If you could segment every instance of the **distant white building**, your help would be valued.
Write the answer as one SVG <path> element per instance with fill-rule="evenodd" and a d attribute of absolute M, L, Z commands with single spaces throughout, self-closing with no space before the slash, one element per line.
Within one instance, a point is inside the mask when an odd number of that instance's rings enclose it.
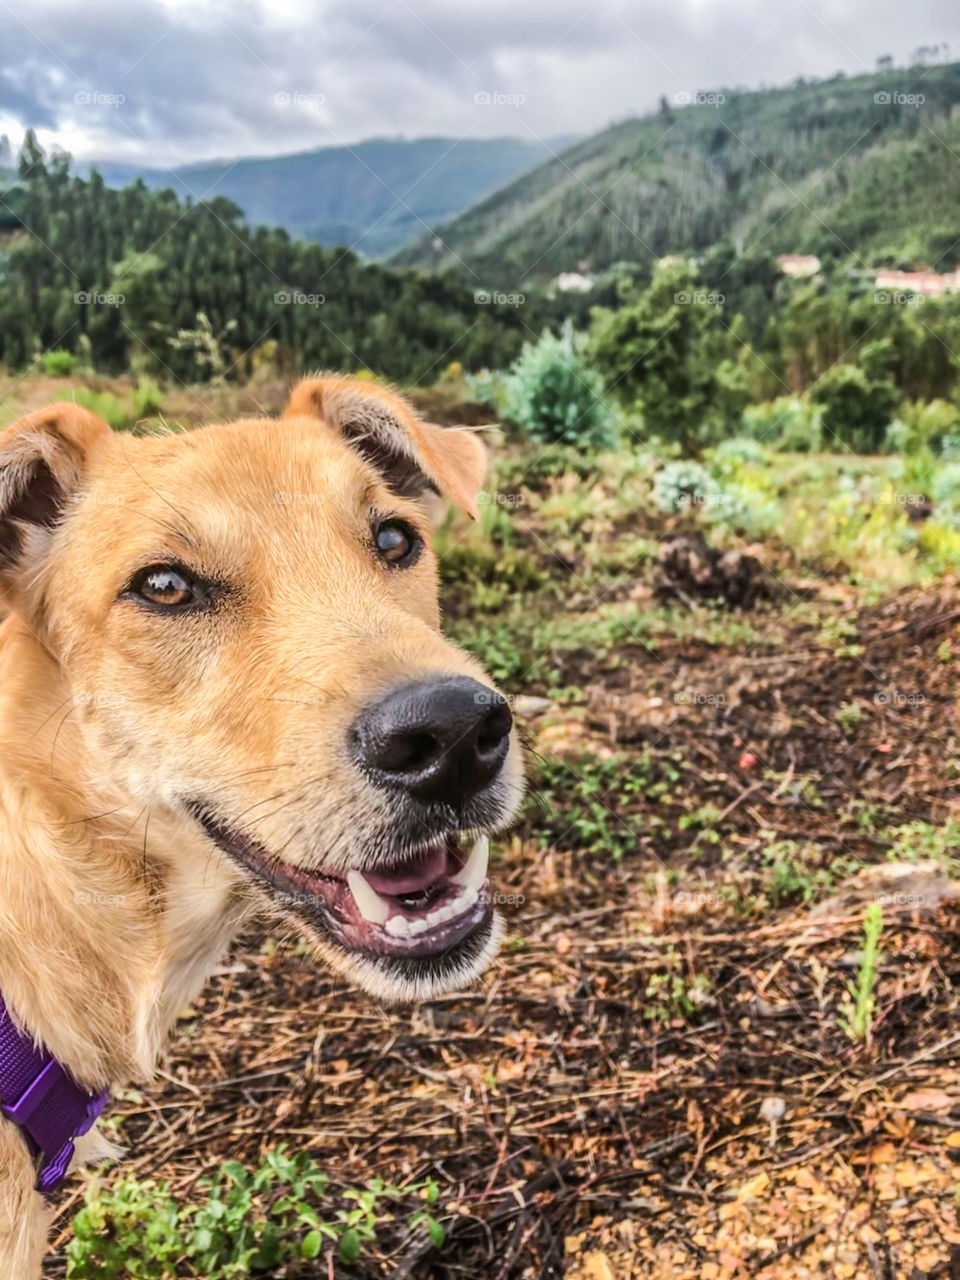
<path fill-rule="evenodd" d="M 777 263 L 782 273 L 793 278 L 805 278 L 814 276 L 820 271 L 821 265 L 820 259 L 816 255 L 782 254 L 777 257 Z"/>
<path fill-rule="evenodd" d="M 929 272 L 913 272 L 885 269 L 876 271 L 875 280 L 875 287 L 880 290 L 920 294 L 926 297 L 935 297 L 947 292 L 960 291 L 960 272 L 941 274 Z"/>
<path fill-rule="evenodd" d="M 558 275 L 554 283 L 556 289 L 561 292 L 587 292 L 593 288 L 594 282 L 592 278 L 579 272 L 563 272 Z"/>

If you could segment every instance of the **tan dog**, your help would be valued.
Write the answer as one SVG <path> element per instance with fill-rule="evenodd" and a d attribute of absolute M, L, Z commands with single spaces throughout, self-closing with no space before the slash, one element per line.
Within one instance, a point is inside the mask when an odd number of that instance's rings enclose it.
<path fill-rule="evenodd" d="M 483 970 L 497 949 L 498 925 L 486 892 L 486 834 L 506 826 L 520 801 L 523 774 L 508 711 L 476 662 L 441 637 L 430 519 L 441 495 L 471 513 L 484 470 L 483 448 L 472 434 L 422 423 L 399 397 L 353 379 L 325 378 L 299 384 L 282 419 L 209 426 L 192 433 L 137 438 L 113 433 L 93 414 L 68 403 L 28 416 L 0 434 L 0 589 L 11 614 L 0 628 L 0 990 L 12 1017 L 90 1091 L 149 1076 L 173 1018 L 198 991 L 252 904 L 269 904 L 298 920 L 328 963 L 377 997 L 416 1000 L 466 984 Z M 0 1278 L 36 1280 L 47 1227 L 35 1162 L 20 1127 L 0 1117 Z"/>

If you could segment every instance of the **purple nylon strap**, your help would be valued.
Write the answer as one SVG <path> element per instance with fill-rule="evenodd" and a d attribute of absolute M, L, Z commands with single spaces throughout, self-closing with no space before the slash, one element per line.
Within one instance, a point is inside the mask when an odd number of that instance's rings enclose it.
<path fill-rule="evenodd" d="M 0 996 L 0 1112 L 22 1129 L 39 1162 L 38 1189 L 46 1194 L 55 1190 L 65 1176 L 74 1152 L 74 1139 L 86 1133 L 93 1125 L 107 1102 L 109 1091 L 93 1095 L 81 1088 L 46 1049 L 36 1047 L 30 1038 L 17 1030 Z"/>

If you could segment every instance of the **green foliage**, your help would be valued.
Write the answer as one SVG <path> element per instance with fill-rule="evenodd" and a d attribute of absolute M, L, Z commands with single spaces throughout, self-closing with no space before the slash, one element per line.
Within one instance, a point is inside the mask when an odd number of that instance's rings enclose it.
<path fill-rule="evenodd" d="M 50 377 L 67 377 L 73 372 L 76 361 L 74 356 L 71 352 L 61 349 L 55 349 L 44 353 L 42 360 L 44 371 Z"/>
<path fill-rule="evenodd" d="M 823 408 L 823 425 L 829 448 L 845 445 L 856 451 L 872 453 L 880 449 L 899 399 L 894 383 L 886 379 L 872 380 L 864 369 L 849 363 L 841 363 L 828 370 L 809 391 L 811 402 Z"/>
<path fill-rule="evenodd" d="M 611 416 L 603 398 L 603 391 L 598 377 L 588 366 L 583 356 L 581 341 L 568 321 L 558 335 L 546 330 L 535 344 L 526 344 L 503 382 L 500 408 L 532 438 L 547 443 L 575 443 L 586 449 L 600 449 L 610 446 L 614 439 Z"/>
<path fill-rule="evenodd" d="M 675 442 L 687 453 L 734 433 L 749 396 L 740 371 L 729 358 L 733 343 L 723 319 L 722 298 L 699 288 L 690 263 L 670 258 L 658 264 L 649 287 L 636 302 L 614 311 L 597 309 L 590 338 L 590 352 L 609 389 L 627 404 L 639 409 L 647 436 Z"/>
<path fill-rule="evenodd" d="M 351 245 L 366 257 L 382 257 L 421 234 L 425 225 L 437 225 L 547 158 L 556 143 L 527 138 L 431 138 L 376 138 L 346 146 L 326 146 L 291 154 L 195 164 L 174 170 L 105 163 L 99 166 L 109 186 L 124 187 L 141 178 L 150 190 L 172 188 L 181 199 L 213 189 L 241 207 L 250 222 L 285 228 L 291 235 L 330 246 Z"/>
<path fill-rule="evenodd" d="M 77 387 L 72 391 L 75 402 L 99 416 L 115 430 L 128 430 L 133 424 L 133 405 L 109 391 L 96 391 L 86 387 Z"/>
<path fill-rule="evenodd" d="M 185 1273 L 209 1280 L 241 1280 L 254 1275 L 315 1276 L 319 1253 L 334 1251 L 344 1265 L 358 1262 L 367 1246 L 377 1241 L 377 1228 L 407 1211 L 407 1231 L 422 1229 L 437 1248 L 443 1243 L 443 1228 L 430 1211 L 437 1201 L 438 1187 L 433 1181 L 401 1188 L 390 1186 L 375 1178 L 364 1189 L 346 1189 L 334 1197 L 326 1174 L 303 1152 L 290 1155 L 282 1145 L 267 1153 L 259 1167 L 252 1170 L 235 1161 L 226 1162 L 213 1174 L 199 1180 L 189 1203 L 178 1203 L 166 1183 L 122 1179 L 108 1190 L 92 1182 L 84 1206 L 74 1218 L 74 1236 L 67 1249 L 67 1280 L 170 1280 Z"/>
<path fill-rule="evenodd" d="M 618 755 L 607 758 L 585 756 L 539 760 L 534 781 L 534 797 L 541 810 L 537 816 L 538 833 L 545 842 L 550 841 L 560 848 L 592 853 L 617 862 L 637 848 L 644 830 L 641 819 L 625 809 L 632 797 L 642 795 L 648 802 L 666 794 L 681 774 L 668 762 L 643 754 L 632 758 Z"/>
<path fill-rule="evenodd" d="M 691 508 L 703 507 L 718 497 L 721 491 L 717 482 L 705 466 L 698 462 L 690 460 L 667 463 L 654 476 L 652 495 L 654 502 L 660 510 L 674 513 Z"/>
<path fill-rule="evenodd" d="M 250 377 L 269 349 L 276 377 L 319 368 L 372 369 L 390 379 L 418 382 L 435 375 L 438 352 L 471 368 L 507 366 L 519 352 L 524 332 L 542 325 L 532 297 L 521 307 L 476 304 L 474 289 L 452 274 L 426 276 L 362 262 L 354 253 L 291 240 L 286 230 L 245 225 L 238 207 L 222 196 L 187 206 L 169 189 L 150 190 L 142 183 L 113 191 L 95 171 L 86 181 L 72 174 L 68 156 L 45 157 L 31 134 L 27 134 L 19 183 L 6 201 L 26 233 L 0 246 L 0 363 L 13 370 L 28 366 L 39 352 L 57 346 L 75 355 L 87 348 L 95 370 L 113 374 L 135 365 L 140 372 L 187 381 L 199 376 Z"/>
<path fill-rule="evenodd" d="M 863 1043 L 869 1048 L 876 1004 L 875 992 L 880 955 L 879 946 L 883 924 L 883 912 L 879 903 L 873 902 L 866 907 L 863 920 L 863 943 L 856 980 L 849 983 L 842 1005 L 840 1024 L 847 1035 L 856 1042 Z"/>
<path fill-rule="evenodd" d="M 404 258 L 421 266 L 466 264 L 484 278 L 515 279 L 533 263 L 546 278 L 587 259 L 596 273 L 625 261 L 648 263 L 671 253 L 703 252 L 722 241 L 731 246 L 762 244 L 767 254 L 807 252 L 836 260 L 854 249 L 863 261 L 896 266 L 936 262 L 943 271 L 957 264 L 956 210 L 960 205 L 960 123 L 953 113 L 960 96 L 960 64 L 926 66 L 919 75 L 893 70 L 818 83 L 814 78 L 783 88 L 757 92 L 716 85 L 719 98 L 623 121 L 577 143 L 444 226 L 442 250 L 429 235 Z M 725 265 L 713 278 L 725 292 L 762 293 L 772 282 L 749 264 L 736 281 Z M 916 92 L 920 86 L 926 99 L 920 109 L 893 104 L 890 94 Z"/>
<path fill-rule="evenodd" d="M 865 371 L 849 364 L 842 364 L 829 371 L 810 393 L 812 399 L 824 408 L 824 427 L 833 448 L 837 443 L 847 444 L 856 449 L 871 452 L 877 451 L 881 446 L 897 402 L 897 393 L 892 383 L 871 383 Z"/>
<path fill-rule="evenodd" d="M 906 401 L 901 405 L 898 418 L 890 424 L 885 442 L 887 447 L 899 452 L 910 453 L 926 448 L 942 453 L 945 443 L 954 440 L 960 432 L 960 409 L 955 405 L 942 399 L 935 399 L 929 402 L 919 401 Z"/>
<path fill-rule="evenodd" d="M 137 419 L 159 415 L 162 411 L 163 405 L 163 395 L 157 383 L 149 377 L 139 379 L 139 380 L 132 394 L 132 402 L 134 414 Z"/>
<path fill-rule="evenodd" d="M 743 414 L 743 428 L 750 437 L 771 447 L 796 452 L 816 452 L 822 448 L 823 440 L 822 422 L 823 408 L 793 394 L 747 407 Z"/>

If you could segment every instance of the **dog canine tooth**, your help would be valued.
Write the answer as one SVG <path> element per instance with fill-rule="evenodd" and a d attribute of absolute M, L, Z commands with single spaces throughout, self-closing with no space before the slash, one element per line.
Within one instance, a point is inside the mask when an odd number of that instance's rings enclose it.
<path fill-rule="evenodd" d="M 486 881 L 489 857 L 489 838 L 485 835 L 481 835 L 474 844 L 466 862 L 459 872 L 450 878 L 453 882 L 478 891 Z"/>
<path fill-rule="evenodd" d="M 356 905 L 363 919 L 370 923 L 383 924 L 387 921 L 390 914 L 390 907 L 386 900 L 369 884 L 358 870 L 352 868 L 347 875 L 347 883 Z"/>

